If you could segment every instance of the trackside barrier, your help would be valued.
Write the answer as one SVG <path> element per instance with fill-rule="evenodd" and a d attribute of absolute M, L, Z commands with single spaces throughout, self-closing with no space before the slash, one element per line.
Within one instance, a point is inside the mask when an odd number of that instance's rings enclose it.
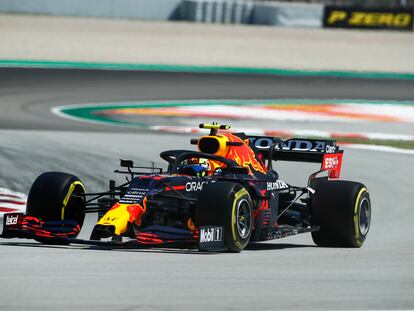
<path fill-rule="evenodd" d="M 181 19 L 196 22 L 235 24 L 246 24 L 250 23 L 254 5 L 252 1 L 213 1 L 205 0 L 201 1 L 193 0 L 183 0 L 181 7 Z"/>
<path fill-rule="evenodd" d="M 350 28 L 388 30 L 413 30 L 414 11 L 406 9 L 343 7 L 311 3 L 297 3 L 249 1 L 233 0 L 184 0 L 181 6 L 181 19 L 196 22 L 219 23 L 235 23 L 269 25 L 291 27 L 299 27 L 318 28 L 322 27 L 341 28 Z"/>
<path fill-rule="evenodd" d="M 274 3 L 253 1 L 205 0 L 184 0 L 181 7 L 181 19 L 197 22 L 229 23 L 246 24 L 255 24 L 297 27 L 322 27 L 323 5 L 319 4 L 293 3 Z"/>
<path fill-rule="evenodd" d="M 324 11 L 324 7 L 322 4 L 292 3 L 281 3 L 255 2 L 253 17 L 252 19 L 254 24 L 281 26 L 292 27 L 305 27 L 318 28 L 322 27 L 322 19 Z"/>

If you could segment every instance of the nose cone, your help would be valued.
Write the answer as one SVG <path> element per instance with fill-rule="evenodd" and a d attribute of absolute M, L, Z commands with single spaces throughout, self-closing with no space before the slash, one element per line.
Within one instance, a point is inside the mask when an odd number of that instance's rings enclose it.
<path fill-rule="evenodd" d="M 112 231 L 114 235 L 121 235 L 128 230 L 128 223 L 132 223 L 136 222 L 140 223 L 140 219 L 141 215 L 145 212 L 145 208 L 138 204 L 125 204 L 117 203 L 98 221 L 97 226 L 104 227 L 111 227 L 111 230 L 105 230 L 107 233 Z"/>

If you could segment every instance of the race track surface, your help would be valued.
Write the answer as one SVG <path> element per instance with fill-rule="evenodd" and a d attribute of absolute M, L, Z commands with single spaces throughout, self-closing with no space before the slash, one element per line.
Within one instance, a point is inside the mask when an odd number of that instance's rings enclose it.
<path fill-rule="evenodd" d="M 117 131 L 122 129 L 109 128 L 102 126 L 93 126 L 71 121 L 63 120 L 51 114 L 50 109 L 55 106 L 82 103 L 92 103 L 146 100 L 225 99 L 276 99 L 280 98 L 313 99 L 370 99 L 393 100 L 412 100 L 414 96 L 414 80 L 383 80 L 321 77 L 298 77 L 263 75 L 231 74 L 181 73 L 86 70 L 36 69 L 14 69 L 0 68 L 0 89 L 1 109 L 8 111 L 0 114 L 0 128 L 10 129 L 81 130 Z"/>
<path fill-rule="evenodd" d="M 414 309 L 414 246 L 412 177 L 414 173 L 413 156 L 408 155 L 350 149 L 346 148 L 342 177 L 363 182 L 370 191 L 374 209 L 371 230 L 365 245 L 360 249 L 336 249 L 315 247 L 309 234 L 250 246 L 240 254 L 204 254 L 193 251 L 138 250 L 126 249 L 119 250 L 80 246 L 48 246 L 25 240 L 0 240 L 0 310 L 197 310 L 388 309 Z M 152 159 L 161 165 L 157 155 L 163 150 L 189 146 L 190 135 L 157 134 L 129 129 L 96 125 L 61 119 L 50 112 L 51 107 L 69 104 L 98 102 L 175 99 L 224 99 L 324 98 L 414 100 L 414 82 L 406 80 L 360 80 L 333 78 L 308 78 L 267 76 L 105 71 L 0 69 L 0 186 L 27 193 L 34 178 L 44 171 L 57 170 L 76 174 L 93 191 L 105 188 L 120 158 L 131 158 L 139 164 L 148 164 Z M 309 174 L 317 169 L 314 165 L 280 164 L 277 169 L 287 182 L 304 185 Z M 81 233 L 81 238 L 87 238 L 96 216 L 90 214 Z"/>

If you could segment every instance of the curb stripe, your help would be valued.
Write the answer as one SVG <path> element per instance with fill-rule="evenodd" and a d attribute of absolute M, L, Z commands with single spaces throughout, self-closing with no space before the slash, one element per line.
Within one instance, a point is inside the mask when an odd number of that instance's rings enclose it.
<path fill-rule="evenodd" d="M 9 189 L 0 187 L 0 222 L 2 221 L 3 215 L 6 213 L 19 212 L 25 212 L 26 208 L 27 195 L 23 193 L 13 191 Z"/>
<path fill-rule="evenodd" d="M 275 105 L 279 103 L 284 105 L 302 103 L 303 105 L 315 103 L 322 104 L 335 104 L 350 105 L 355 104 L 388 105 L 414 106 L 414 102 L 410 101 L 401 102 L 395 101 L 340 100 L 297 100 L 279 99 L 277 100 L 205 100 L 161 101 L 133 102 L 107 103 L 76 104 L 72 105 L 60 106 L 52 108 L 52 112 L 60 117 L 83 122 L 135 128 L 176 133 L 199 133 L 199 129 L 194 127 L 172 126 L 162 126 L 134 123 L 107 118 L 105 111 L 136 108 L 157 108 L 180 107 L 211 106 L 214 105 L 232 106 L 254 106 L 266 104 L 271 104 Z M 412 135 L 381 133 L 353 133 L 331 132 L 316 130 L 300 130 L 296 129 L 286 130 L 243 129 L 242 129 L 236 131 L 247 131 L 252 134 L 260 135 L 311 136 L 342 138 L 372 139 L 414 141 L 414 136 Z"/>
<path fill-rule="evenodd" d="M 20 210 L 11 208 L 4 207 L 0 207 L 0 213 L 16 212 L 20 212 Z"/>
<path fill-rule="evenodd" d="M 0 198 L 0 204 L 4 204 L 2 203 L 9 204 L 24 205 L 26 204 L 26 202 L 11 200 L 4 200 Z"/>
<path fill-rule="evenodd" d="M 414 73 L 381 72 L 367 71 L 363 72 L 353 71 L 331 70 L 303 70 L 274 68 L 252 67 L 237 67 L 215 66 L 179 65 L 118 63 L 92 62 L 49 61 L 29 60 L 0 60 L 0 67 L 5 68 L 35 68 L 58 69 L 81 69 L 104 70 L 150 71 L 165 72 L 211 73 L 229 73 L 246 74 L 269 75 L 293 76 L 304 77 L 334 77 L 347 78 L 370 79 L 397 79 L 414 80 Z"/>
<path fill-rule="evenodd" d="M 132 127 L 135 128 L 148 129 L 148 125 L 136 123 L 132 124 L 130 123 L 112 119 L 101 116 L 95 113 L 104 110 L 112 109 L 135 108 L 154 108 L 177 107 L 206 106 L 213 106 L 217 105 L 230 106 L 234 105 L 241 106 L 257 106 L 269 104 L 285 104 L 287 103 L 296 105 L 299 104 L 303 105 L 310 104 L 344 104 L 342 105 L 357 104 L 387 105 L 414 106 L 414 101 L 384 101 L 352 100 L 310 100 L 296 99 L 254 100 L 231 100 L 224 99 L 220 100 L 184 100 L 162 101 L 123 102 L 113 103 L 96 103 L 76 104 L 54 107 L 51 109 L 52 113 L 64 118 L 79 121 L 98 124 Z"/>

